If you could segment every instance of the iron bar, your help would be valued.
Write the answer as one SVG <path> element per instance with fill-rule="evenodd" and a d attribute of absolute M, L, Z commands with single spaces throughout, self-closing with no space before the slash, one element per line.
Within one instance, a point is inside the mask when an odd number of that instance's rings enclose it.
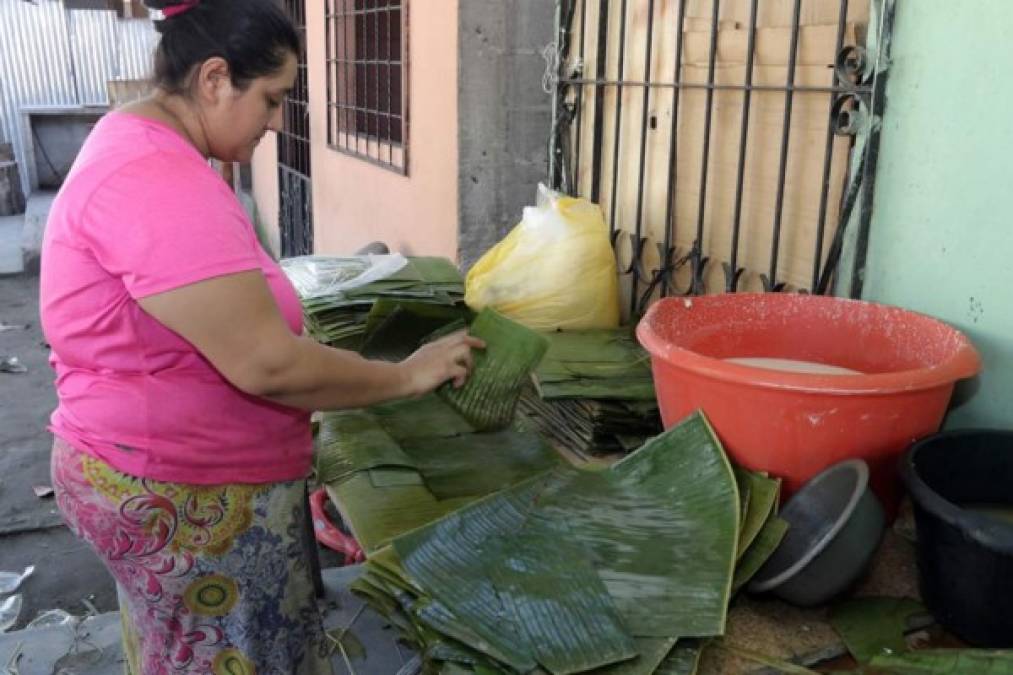
<path fill-rule="evenodd" d="M 393 12 L 388 3 L 386 10 L 387 36 L 386 55 L 387 59 L 386 70 L 387 75 L 386 78 L 387 89 L 386 94 L 386 104 L 384 109 L 387 119 L 388 163 L 393 165 L 393 133 L 392 122 L 390 114 L 393 105 L 392 98 L 392 88 L 391 84 L 393 77 L 392 59 L 393 41 L 392 17 Z"/>
<path fill-rule="evenodd" d="M 681 89 L 673 86 L 670 143 L 668 156 L 669 168 L 666 195 L 666 207 L 664 253 L 662 257 L 665 264 L 660 272 L 662 276 L 661 285 L 661 293 L 664 297 L 668 293 L 669 279 L 674 270 L 665 269 L 674 256 L 674 242 L 676 230 L 676 225 L 673 219 L 674 215 L 676 198 L 675 187 L 677 176 L 678 146 L 678 117 Z M 678 10 L 675 62 L 673 76 L 677 80 L 681 77 L 684 21 L 685 17 L 686 0 L 680 0 Z"/>
<path fill-rule="evenodd" d="M 347 10 L 349 0 L 342 0 L 342 5 L 345 11 L 342 21 L 342 51 L 346 58 L 350 55 L 354 57 L 355 42 L 357 35 L 354 18 L 349 20 Z M 345 68 L 345 102 L 356 102 L 357 78 L 357 68 Z M 346 110 L 345 139 L 345 147 L 348 148 L 352 132 L 357 130 L 358 124 L 358 113 L 348 115 Z M 349 24 L 352 30 L 352 38 L 349 40 Z M 358 139 L 356 138 L 355 152 L 358 152 Z"/>
<path fill-rule="evenodd" d="M 775 291 L 780 290 L 777 281 L 777 269 L 784 201 L 784 197 L 794 92 L 791 88 L 794 84 L 800 28 L 801 0 L 795 0 L 794 5 L 792 24 L 792 31 L 787 80 L 788 89 L 785 94 L 785 107 L 779 167 L 778 182 L 771 249 L 769 273 L 768 278 L 764 282 L 767 291 Z"/>
<path fill-rule="evenodd" d="M 604 86 L 595 85 L 595 105 L 594 134 L 592 144 L 594 155 L 592 159 L 592 180 L 591 201 L 599 204 L 602 165 L 605 157 L 601 151 L 604 129 Z M 596 62 L 596 75 L 599 79 L 604 78 L 606 71 L 609 6 L 609 0 L 600 0 L 598 21 L 599 25 Z"/>
<path fill-rule="evenodd" d="M 333 98 L 333 89 L 337 84 L 332 82 L 332 78 L 336 79 L 336 75 L 338 68 L 337 64 L 332 63 L 330 57 L 326 61 L 326 93 L 328 104 L 326 111 L 327 123 L 327 138 L 328 144 L 332 143 L 335 137 L 332 118 L 338 112 L 333 110 L 329 103 Z M 326 52 L 328 57 L 333 51 L 332 35 L 334 31 L 332 25 L 331 13 L 333 0 L 326 0 L 325 7 L 325 28 Z"/>
<path fill-rule="evenodd" d="M 703 239 L 705 223 L 705 215 L 712 121 L 714 88 L 712 86 L 706 90 L 706 106 L 703 145 L 703 153 L 700 183 L 697 231 L 693 249 L 697 256 L 693 260 L 693 280 L 692 289 L 693 293 L 703 293 L 703 271 L 706 261 L 703 257 Z M 708 62 L 708 84 L 713 86 L 715 75 L 719 20 L 720 0 L 713 0 L 712 9 L 711 34 Z"/>
<path fill-rule="evenodd" d="M 642 116 L 638 182 L 638 188 L 633 253 L 630 268 L 627 272 L 632 272 L 630 309 L 631 313 L 635 313 L 637 306 L 637 290 L 641 275 L 641 266 L 642 262 L 640 257 L 643 247 L 641 240 L 643 215 L 643 206 L 645 187 L 644 182 L 646 166 L 646 155 L 649 109 L 649 103 L 650 89 L 645 87 L 642 100 Z M 645 79 L 649 81 L 651 77 L 651 64 L 654 23 L 654 0 L 648 0 L 644 75 Z"/>
<path fill-rule="evenodd" d="M 618 181 L 619 153 L 621 144 L 622 112 L 622 96 L 623 88 L 620 84 L 616 92 L 616 96 L 613 153 L 612 180 L 610 199 L 610 231 L 617 231 L 616 216 L 616 211 L 618 204 Z M 620 19 L 620 27 L 617 72 L 620 79 L 623 77 L 625 56 L 625 41 L 627 22 L 627 0 L 621 0 Z"/>
<path fill-rule="evenodd" d="M 817 292 L 820 277 L 829 197 L 835 129 L 835 121 L 832 114 L 828 119 L 828 124 L 825 142 L 824 163 L 814 256 L 814 260 L 812 280 L 812 292 Z M 835 45 L 835 55 L 840 54 L 843 48 L 846 29 L 849 0 L 841 0 L 837 35 Z M 831 109 L 833 111 L 836 95 L 832 95 L 830 101 Z M 836 84 L 838 76 L 835 68 L 833 77 Z"/>
<path fill-rule="evenodd" d="M 786 86 L 754 84 L 748 86 L 740 84 L 723 84 L 699 82 L 686 82 L 682 81 L 666 82 L 635 80 L 627 80 L 571 78 L 571 79 L 560 80 L 560 84 L 569 85 L 593 85 L 601 87 L 641 87 L 695 89 L 709 89 L 721 91 L 740 91 L 748 89 L 752 91 L 765 91 L 779 93 L 790 91 L 801 93 L 835 93 L 839 94 L 856 92 L 854 87 L 796 85 Z M 864 87 L 858 87 L 857 92 L 866 93 L 872 90 Z"/>
<path fill-rule="evenodd" d="M 580 85 L 576 88 L 575 97 L 575 121 L 576 125 L 575 136 L 573 183 L 573 194 L 579 197 L 581 139 L 582 131 L 582 117 L 584 85 Z M 585 38 L 587 6 L 587 0 L 581 0 L 581 11 L 578 61 L 580 65 L 580 74 L 584 73 Z"/>
<path fill-rule="evenodd" d="M 753 71 L 757 18 L 758 0 L 752 0 L 750 7 L 749 32 L 745 78 L 746 88 L 743 92 L 743 104 L 742 108 L 738 163 L 730 259 L 725 268 L 727 292 L 735 292 L 742 271 L 738 265 L 738 252 L 740 235 L 746 159 L 747 155 L 747 143 L 751 106 Z"/>
<path fill-rule="evenodd" d="M 855 257 L 849 294 L 853 298 L 860 298 L 862 294 L 874 198 L 874 177 L 878 165 L 881 125 L 873 123 L 870 127 L 866 150 L 866 160 L 863 169 L 862 193 L 856 242 Z M 885 90 L 888 71 L 880 69 L 889 62 L 890 40 L 888 36 L 892 35 L 895 12 L 895 0 L 883 0 L 881 22 L 877 47 L 874 85 L 871 100 L 871 109 L 869 113 L 873 122 L 882 119 L 886 104 Z"/>
<path fill-rule="evenodd" d="M 374 46 L 373 57 L 378 62 L 373 65 L 374 71 L 375 95 L 373 109 L 374 111 L 372 120 L 375 126 L 377 140 L 381 139 L 380 120 L 378 113 L 380 109 L 380 67 L 379 63 L 380 45 L 379 22 L 379 10 L 371 16 L 373 17 Z M 377 0 L 377 8 L 379 5 L 379 0 Z"/>

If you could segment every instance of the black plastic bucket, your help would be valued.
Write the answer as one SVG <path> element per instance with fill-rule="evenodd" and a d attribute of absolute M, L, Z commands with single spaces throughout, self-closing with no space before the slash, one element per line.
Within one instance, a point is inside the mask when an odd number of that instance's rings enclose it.
<path fill-rule="evenodd" d="M 998 648 L 1013 647 L 1013 523 L 966 507 L 972 505 L 992 505 L 1013 509 L 1013 431 L 950 431 L 931 436 L 913 445 L 902 460 L 901 475 L 912 496 L 918 535 L 918 564 L 922 595 L 928 607 L 940 623 L 960 638 L 973 645 Z"/>

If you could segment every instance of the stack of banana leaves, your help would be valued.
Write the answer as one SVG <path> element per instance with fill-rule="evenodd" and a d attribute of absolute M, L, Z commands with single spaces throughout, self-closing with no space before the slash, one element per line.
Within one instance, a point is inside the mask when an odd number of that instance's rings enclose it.
<path fill-rule="evenodd" d="M 354 587 L 423 656 L 425 673 L 444 675 L 516 673 L 637 675 L 693 673 L 707 639 L 723 634 L 729 600 L 778 546 L 787 526 L 775 514 L 778 481 L 732 467 L 704 416 L 697 413 L 609 467 L 593 469 L 568 462 L 541 437 L 528 415 L 514 409 L 529 375 L 546 349 L 544 338 L 485 310 L 470 327 L 489 347 L 476 355 L 475 371 L 465 388 L 321 417 L 317 439 L 316 471 L 368 558 Z"/>
<path fill-rule="evenodd" d="M 561 461 L 519 425 L 498 433 L 473 433 L 435 397 L 424 401 L 373 409 L 370 419 L 345 414 L 346 428 L 328 430 L 339 438 L 360 435 L 361 440 L 318 469 L 336 476 L 327 485 L 368 556 L 362 574 L 352 587 L 424 656 L 425 672 L 445 675 L 511 673 L 591 673 L 621 675 L 693 673 L 707 639 L 723 634 L 729 599 L 763 563 L 784 536 L 784 522 L 774 515 L 779 483 L 766 477 L 732 468 L 705 419 L 698 413 L 609 468 L 589 471 Z M 432 419 L 432 428 L 421 430 L 418 422 Z"/>
<path fill-rule="evenodd" d="M 312 257 L 308 259 L 298 258 L 283 263 L 283 268 L 296 287 L 302 301 L 306 326 L 313 337 L 324 344 L 347 349 L 364 350 L 368 336 L 380 330 L 380 341 L 372 348 L 376 358 L 402 358 L 426 335 L 445 324 L 468 317 L 469 313 L 463 303 L 464 280 L 456 266 L 449 259 L 434 257 L 410 257 L 403 268 L 382 279 L 344 290 L 329 290 L 334 286 L 354 278 L 367 268 L 367 259 L 361 257 L 335 258 Z"/>
<path fill-rule="evenodd" d="M 520 406 L 558 446 L 584 457 L 625 453 L 637 448 L 662 430 L 648 354 L 640 347 L 627 329 L 555 332 L 548 334 L 549 350 L 534 374 L 535 387 L 523 395 Z"/>

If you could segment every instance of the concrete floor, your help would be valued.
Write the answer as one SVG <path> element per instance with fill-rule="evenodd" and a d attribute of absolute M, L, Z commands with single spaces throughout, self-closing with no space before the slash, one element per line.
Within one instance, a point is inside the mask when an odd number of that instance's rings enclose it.
<path fill-rule="evenodd" d="M 59 608 L 82 616 L 88 609 L 82 600 L 86 599 L 103 613 L 117 608 L 113 583 L 99 559 L 64 526 L 52 498 L 37 498 L 32 487 L 50 485 L 49 458 L 52 439 L 45 426 L 56 403 L 52 371 L 47 362 L 49 350 L 45 344 L 38 318 L 38 276 L 0 276 L 0 325 L 28 325 L 27 329 L 0 331 L 0 359 L 15 355 L 29 371 L 23 374 L 0 373 L 0 541 L 0 570 L 18 571 L 35 564 L 36 572 L 23 586 L 24 605 L 17 629 L 45 610 Z"/>

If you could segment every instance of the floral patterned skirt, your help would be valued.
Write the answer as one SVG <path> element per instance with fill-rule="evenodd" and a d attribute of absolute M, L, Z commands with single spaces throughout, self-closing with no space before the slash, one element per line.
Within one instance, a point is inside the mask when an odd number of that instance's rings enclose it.
<path fill-rule="evenodd" d="M 71 530 L 94 549 L 116 579 L 129 675 L 175 675 L 196 673 L 220 675 L 330 675 L 328 649 L 314 595 L 303 537 L 304 481 L 257 485 L 198 486 L 160 482 L 128 476 L 56 439 L 52 455 L 52 472 L 57 503 Z"/>

